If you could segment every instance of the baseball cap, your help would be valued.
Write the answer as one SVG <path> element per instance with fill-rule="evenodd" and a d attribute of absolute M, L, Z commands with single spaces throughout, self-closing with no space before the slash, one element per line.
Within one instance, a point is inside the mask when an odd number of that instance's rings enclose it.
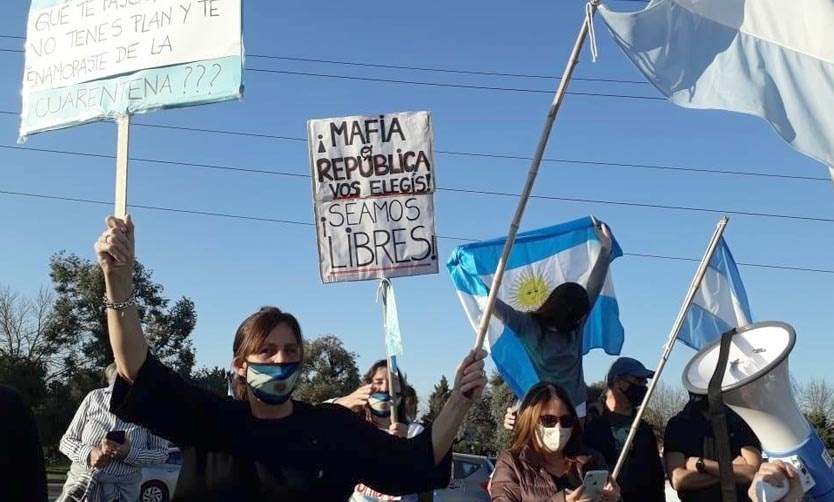
<path fill-rule="evenodd" d="M 646 368 L 640 361 L 629 357 L 620 357 L 613 362 L 607 374 L 606 381 L 609 387 L 614 379 L 622 376 L 629 375 L 639 378 L 643 378 L 650 379 L 654 377 L 655 372 Z"/>

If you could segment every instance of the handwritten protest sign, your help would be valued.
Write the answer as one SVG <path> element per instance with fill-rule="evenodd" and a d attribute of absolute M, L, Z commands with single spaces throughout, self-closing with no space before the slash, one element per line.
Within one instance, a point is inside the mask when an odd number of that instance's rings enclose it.
<path fill-rule="evenodd" d="M 410 112 L 363 117 L 349 117 L 308 121 L 308 135 L 312 172 L 312 184 L 319 251 L 320 272 L 323 283 L 363 280 L 438 273 L 433 195 L 435 190 L 431 121 L 429 112 Z"/>
<path fill-rule="evenodd" d="M 242 88 L 241 0 L 33 0 L 28 17 L 25 65 L 23 77 L 23 102 L 20 134 L 22 138 L 33 133 L 75 125 L 96 120 L 164 108 L 215 102 L 241 97 Z"/>

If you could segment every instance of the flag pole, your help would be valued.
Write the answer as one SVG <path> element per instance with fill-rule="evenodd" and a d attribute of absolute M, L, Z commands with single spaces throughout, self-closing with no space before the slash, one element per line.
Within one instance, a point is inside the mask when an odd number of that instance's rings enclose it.
<path fill-rule="evenodd" d="M 117 150 L 116 173 L 115 200 L 115 216 L 119 218 L 125 218 L 127 211 L 128 160 L 129 150 L 129 140 L 130 118 L 129 114 L 121 115 L 117 120 Z"/>
<path fill-rule="evenodd" d="M 388 327 L 389 323 L 388 314 L 388 293 L 391 286 L 389 279 L 383 278 L 380 282 L 380 294 L 382 299 L 383 319 L 383 325 L 385 336 L 386 345 L 387 373 L 389 393 L 391 397 L 390 405 L 391 413 L 391 423 L 395 425 L 398 421 L 398 407 L 396 402 L 397 396 L 405 390 L 394 386 L 394 379 L 397 373 L 397 369 L 396 356 L 391 353 L 388 342 Z M 399 378 L 397 382 L 399 385 Z"/>
<path fill-rule="evenodd" d="M 500 287 L 502 283 L 507 261 L 512 248 L 544 154 L 556 116 L 562 103 L 574 71 L 579 61 L 579 57 L 582 47 L 590 29 L 599 4 L 599 0 L 590 0 L 589 7 L 566 66 L 547 116 L 528 174 L 527 179 L 512 221 L 503 250 L 494 275 L 484 311 L 479 324 L 475 348 L 480 350 L 485 340 L 486 334 Z"/>
<path fill-rule="evenodd" d="M 648 403 L 660 379 L 661 374 L 670 355 L 680 331 L 684 323 L 690 307 L 702 281 L 714 253 L 719 243 L 729 219 L 725 215 L 718 223 L 704 256 L 701 261 L 684 300 L 670 333 L 660 360 L 655 371 L 655 375 L 650 383 L 645 397 L 637 412 L 622 450 L 611 476 L 616 479 L 620 473 L 630 450 Z"/>

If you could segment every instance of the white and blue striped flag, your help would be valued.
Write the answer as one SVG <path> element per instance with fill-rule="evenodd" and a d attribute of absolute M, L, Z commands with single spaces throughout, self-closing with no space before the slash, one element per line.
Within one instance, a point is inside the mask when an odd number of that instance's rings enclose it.
<path fill-rule="evenodd" d="M 602 247 L 590 217 L 559 225 L 518 234 L 509 258 L 498 298 L 518 311 L 529 312 L 537 309 L 557 286 L 566 282 L 574 282 L 585 285 Z M 447 267 L 472 326 L 477 330 L 506 237 L 459 246 L 454 249 L 447 263 Z M 523 396 L 529 388 L 539 380 L 523 346 L 510 328 L 493 315 L 487 333 L 488 348 L 499 372 L 517 396 Z M 610 270 L 601 292 L 586 322 L 583 337 L 583 354 L 594 348 L 601 348 L 611 355 L 619 354 L 624 340 L 624 330 L 619 318 L 619 310 Z M 623 254 L 619 246 L 614 240 L 611 260 Z"/>
<path fill-rule="evenodd" d="M 748 298 L 735 262 L 726 241 L 721 238 L 694 298 L 686 319 L 678 336 L 679 340 L 697 351 L 731 329 L 749 324 L 752 320 Z"/>
<path fill-rule="evenodd" d="M 768 121 L 782 138 L 799 151 L 829 166 L 834 166 L 834 47 L 831 32 L 834 22 L 834 1 L 824 0 L 652 0 L 644 10 L 631 13 L 617 13 L 602 7 L 599 11 L 609 30 L 626 55 L 654 86 L 676 105 L 690 108 L 726 110 L 753 115 Z"/>

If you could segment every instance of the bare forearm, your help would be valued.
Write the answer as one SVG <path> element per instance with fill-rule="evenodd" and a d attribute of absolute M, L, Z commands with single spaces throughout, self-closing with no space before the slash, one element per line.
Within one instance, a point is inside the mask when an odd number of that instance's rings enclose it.
<path fill-rule="evenodd" d="M 678 468 L 672 473 L 671 480 L 674 489 L 678 491 L 699 490 L 717 484 L 720 479 L 708 473 L 702 473 L 694 471 L 690 471 L 684 468 Z"/>
<path fill-rule="evenodd" d="M 593 268 L 589 277 L 587 291 L 590 304 L 593 307 L 603 288 L 608 272 L 610 261 L 611 249 L 604 245 L 601 249 Z"/>
<path fill-rule="evenodd" d="M 433 423 L 432 428 L 432 440 L 435 464 L 440 463 L 450 449 L 470 407 L 471 403 L 458 393 L 454 392 L 449 398 Z"/>
<path fill-rule="evenodd" d="M 138 314 L 136 307 L 129 307 L 123 310 L 107 309 L 107 316 L 109 337 L 115 360 L 120 374 L 130 381 L 134 380 L 147 356 L 148 346 L 143 334 Z M 132 293 L 132 281 L 106 278 L 107 300 L 118 302 L 126 300 Z"/>
<path fill-rule="evenodd" d="M 746 463 L 733 463 L 732 466 L 734 481 L 739 484 L 747 484 L 751 483 L 757 471 L 757 468 Z M 704 463 L 707 473 L 715 477 L 720 479 L 720 468 L 718 462 L 714 460 L 705 459 Z"/>

